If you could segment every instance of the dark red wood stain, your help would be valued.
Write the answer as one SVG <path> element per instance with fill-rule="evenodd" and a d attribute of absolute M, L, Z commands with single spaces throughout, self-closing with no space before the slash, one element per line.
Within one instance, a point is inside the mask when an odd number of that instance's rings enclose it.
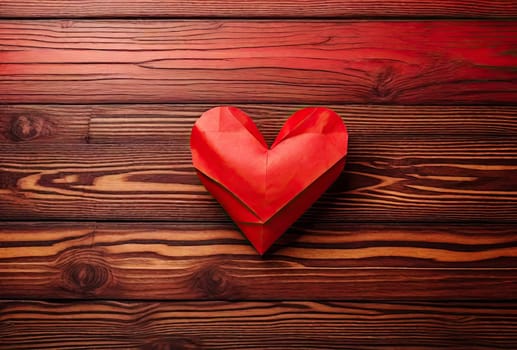
<path fill-rule="evenodd" d="M 170 1 L 140 0 L 120 1 L 2 0 L 0 10 L 0 349 L 230 349 L 469 348 L 517 348 L 516 332 L 517 248 L 517 1 L 502 1 L 312 1 Z M 343 118 L 350 132 L 349 162 L 339 179 L 264 257 L 259 257 L 194 175 L 188 146 L 191 127 L 203 111 L 220 104 L 236 104 L 252 117 L 270 144 L 287 117 L 304 105 L 328 105 Z"/>
<path fill-rule="evenodd" d="M 231 103 L 258 102 L 328 103 L 452 104 L 514 103 L 517 99 L 517 57 L 514 50 L 517 45 L 517 26 L 513 22 L 395 21 L 386 22 L 314 21 L 137 21 L 5 21 L 0 23 L 0 41 L 4 49 L 0 57 L 0 93 L 4 102 L 61 102 L 74 103 L 97 102 L 192 102 Z"/>

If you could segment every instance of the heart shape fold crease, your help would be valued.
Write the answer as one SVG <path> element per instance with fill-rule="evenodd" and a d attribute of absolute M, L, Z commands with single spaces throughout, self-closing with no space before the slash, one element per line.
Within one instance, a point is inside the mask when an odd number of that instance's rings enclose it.
<path fill-rule="evenodd" d="M 339 116 L 331 109 L 320 107 L 311 107 L 302 109 L 293 114 L 283 126 L 271 147 L 267 145 L 261 133 L 248 115 L 237 107 L 217 107 L 206 111 L 196 122 L 191 133 L 191 147 L 193 164 L 202 183 L 222 206 L 261 255 L 320 197 L 337 178 L 343 169 L 347 152 L 348 136 L 346 127 Z"/>

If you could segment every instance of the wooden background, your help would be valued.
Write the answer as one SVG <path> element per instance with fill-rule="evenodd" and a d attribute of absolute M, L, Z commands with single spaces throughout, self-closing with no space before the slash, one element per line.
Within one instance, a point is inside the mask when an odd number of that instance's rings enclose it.
<path fill-rule="evenodd" d="M 440 1 L 318 0 L 287 1 L 29 0 L 0 1 L 0 349 L 346 349 L 517 348 L 517 0 Z M 350 130 L 349 162 L 341 177 L 263 258 L 259 257 L 198 180 L 191 165 L 188 139 L 193 122 L 205 109 L 222 104 L 237 105 L 250 114 L 270 141 L 288 116 L 302 106 L 323 104 L 337 110 Z"/>

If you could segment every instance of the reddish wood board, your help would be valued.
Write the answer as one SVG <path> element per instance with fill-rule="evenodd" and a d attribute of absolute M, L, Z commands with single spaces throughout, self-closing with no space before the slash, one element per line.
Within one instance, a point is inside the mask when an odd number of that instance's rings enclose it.
<path fill-rule="evenodd" d="M 517 99 L 517 57 L 514 51 L 517 46 L 517 26 L 514 22 L 480 21 L 246 21 L 126 21 L 0 21 L 0 94 L 4 103 L 49 102 L 72 103 L 117 102 L 208 102 L 214 105 L 251 102 L 312 104 L 349 103 L 404 104 L 513 104 Z"/>

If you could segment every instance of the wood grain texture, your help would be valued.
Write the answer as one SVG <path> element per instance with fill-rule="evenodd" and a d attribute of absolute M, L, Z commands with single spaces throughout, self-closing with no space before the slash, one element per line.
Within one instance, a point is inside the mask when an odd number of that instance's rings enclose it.
<path fill-rule="evenodd" d="M 183 141 L 178 144 L 40 144 L 36 147 L 29 143 L 0 145 L 0 211 L 4 219 L 71 219 L 201 221 L 228 221 L 225 213 L 201 184 L 192 167 L 189 145 Z M 516 222 L 517 216 L 516 196 L 517 148 L 513 137 L 441 139 L 437 137 L 413 137 L 394 139 L 364 138 L 351 138 L 347 166 L 338 180 L 304 216 L 302 222 L 404 221 L 441 222 L 473 221 Z"/>
<path fill-rule="evenodd" d="M 0 105 L 0 143 L 18 143 L 22 142 L 62 144 L 83 143 L 97 144 L 112 143 L 189 143 L 189 134 L 196 119 L 205 111 L 214 106 L 207 104 L 118 105 Z M 447 138 L 465 137 L 480 138 L 517 136 L 517 106 L 393 106 L 371 105 L 329 105 L 328 107 L 336 111 L 343 119 L 353 137 L 362 136 L 391 139 L 412 136 L 421 136 Z M 298 105 L 237 105 L 251 116 L 270 144 L 287 118 L 302 106 Z"/>
<path fill-rule="evenodd" d="M 207 349 L 305 349 L 393 349 L 397 348 L 412 349 L 460 348 L 479 349 L 514 349 L 517 344 L 517 307 L 515 303 L 474 303 L 462 302 L 451 305 L 447 303 L 403 302 L 382 303 L 320 302 L 185 302 L 138 303 L 105 301 L 99 302 L 64 303 L 29 301 L 2 301 L 0 305 L 0 336 L 4 349 L 25 349 L 44 348 L 75 349 L 79 348 L 98 349 L 167 349 L 184 350 Z"/>
<path fill-rule="evenodd" d="M 513 299 L 517 285 L 517 227 L 513 225 L 433 225 L 409 224 L 296 225 L 281 239 L 265 257 L 261 258 L 233 225 L 133 223 L 61 223 L 52 222 L 30 223 L 3 222 L 0 230 L 0 298 L 158 299 L 201 300 L 207 299 L 228 300 L 243 300 L 412 299 L 474 299 L 484 298 Z"/>
<path fill-rule="evenodd" d="M 2 102 L 39 103 L 154 102 L 257 103 L 318 103 L 431 104 L 514 104 L 517 100 L 517 23 L 508 21 L 379 21 L 374 22 L 320 21 L 90 21 L 7 21 L 0 21 L 0 94 Z"/>
<path fill-rule="evenodd" d="M 87 17 L 102 18 L 125 17 L 200 17 L 219 18 L 223 17 L 236 18 L 267 18 L 282 17 L 286 18 L 301 17 L 319 18 L 324 17 L 404 17 L 444 17 L 465 18 L 478 17 L 493 18 L 517 18 L 517 2 L 513 0 L 454 0 L 424 1 L 412 0 L 408 1 L 392 0 L 388 1 L 372 0 L 346 0 L 342 1 L 328 0 L 299 0 L 295 1 L 283 0 L 249 0 L 245 1 L 233 0 L 220 1 L 192 0 L 132 0 L 128 1 L 114 0 L 108 2 L 100 0 L 28 0 L 23 2 L 15 0 L 2 0 L 0 7 L 0 17 L 23 17 L 27 18 L 50 17 L 68 18 Z"/>
<path fill-rule="evenodd" d="M 0 349 L 8 349 L 416 349 L 457 348 L 476 349 L 517 349 L 517 129 L 517 22 L 502 20 L 517 18 L 517 0 L 474 1 L 284 0 L 217 1 L 99 0 L 0 0 Z M 270 143 L 287 117 L 304 105 L 332 105 L 348 125 L 352 136 L 348 168 L 328 192 L 277 243 L 265 257 L 260 257 L 197 180 L 190 163 L 189 134 L 194 120 L 208 107 L 235 103 L 252 115 Z M 484 18 L 489 20 L 458 21 L 449 19 Z"/>

